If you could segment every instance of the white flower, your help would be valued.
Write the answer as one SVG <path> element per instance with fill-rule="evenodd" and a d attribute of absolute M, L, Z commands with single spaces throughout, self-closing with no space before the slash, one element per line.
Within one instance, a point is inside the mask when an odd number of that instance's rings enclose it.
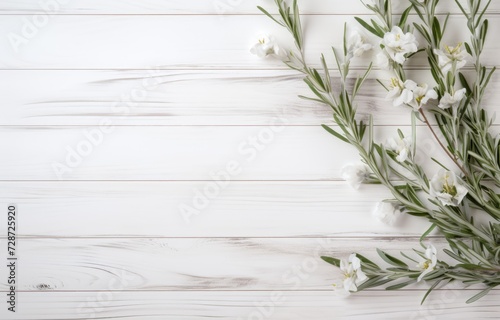
<path fill-rule="evenodd" d="M 334 284 L 334 287 L 338 288 L 341 287 L 344 289 L 346 294 L 348 294 L 351 292 L 356 292 L 359 284 L 368 279 L 366 275 L 361 269 L 361 263 L 360 259 L 356 257 L 356 254 L 352 253 L 349 257 L 348 261 L 342 260 L 340 262 L 340 269 L 344 276 L 342 282 L 339 284 Z"/>
<path fill-rule="evenodd" d="M 413 93 L 405 87 L 405 84 L 400 80 L 396 78 L 392 78 L 389 86 L 390 88 L 386 98 L 393 100 L 393 106 L 398 107 L 411 102 L 413 98 Z"/>
<path fill-rule="evenodd" d="M 350 186 L 354 189 L 359 189 L 360 185 L 369 177 L 369 173 L 367 167 L 363 164 L 348 164 L 341 169 L 341 175 L 343 180 L 347 181 Z"/>
<path fill-rule="evenodd" d="M 404 83 L 400 80 L 396 78 L 392 78 L 389 87 L 390 89 L 388 93 L 386 98 L 393 99 L 393 105 L 397 107 L 401 106 L 405 104 L 412 107 L 416 111 L 420 109 L 422 105 L 426 104 L 430 99 L 437 99 L 438 97 L 437 93 L 433 90 L 428 90 L 428 84 L 417 85 L 414 81 L 410 80 L 406 80 Z"/>
<path fill-rule="evenodd" d="M 401 138 L 396 139 L 392 138 L 388 138 L 386 142 L 387 148 L 393 151 L 397 154 L 396 160 L 400 162 L 403 162 L 407 160 L 409 156 L 411 147 L 412 146 L 412 142 L 410 138 L 405 138 L 401 139 Z"/>
<path fill-rule="evenodd" d="M 353 31 L 355 32 L 352 32 L 348 39 L 347 44 L 348 57 L 350 58 L 354 56 L 355 57 L 361 57 L 364 53 L 365 52 L 371 50 L 373 46 L 371 44 L 364 42 L 366 41 L 364 37 L 357 31 Z"/>
<path fill-rule="evenodd" d="M 439 104 L 438 107 L 442 109 L 446 109 L 451 107 L 454 108 L 458 107 L 458 106 L 464 97 L 466 92 L 465 88 L 458 90 L 452 95 L 447 92 L 444 95 L 441 99 Z"/>
<path fill-rule="evenodd" d="M 437 251 L 435 247 L 431 244 L 429 244 L 425 252 L 425 259 L 421 257 L 421 262 L 416 266 L 422 270 L 422 272 L 418 278 L 417 282 L 421 281 L 423 277 L 434 270 L 437 263 Z"/>
<path fill-rule="evenodd" d="M 430 189 L 431 195 L 439 199 L 443 205 L 456 206 L 459 204 L 468 192 L 468 191 L 463 185 L 462 181 L 456 176 L 454 172 L 450 171 L 445 171 L 444 169 L 440 169 L 436 175 L 432 179 L 430 183 Z"/>
<path fill-rule="evenodd" d="M 406 54 L 413 53 L 418 50 L 418 43 L 415 37 L 412 33 L 403 33 L 402 29 L 396 26 L 394 26 L 391 31 L 386 33 L 381 43 L 391 59 L 395 61 L 400 64 L 403 64 L 406 60 Z"/>
<path fill-rule="evenodd" d="M 463 43 L 459 43 L 456 47 L 445 46 L 445 51 L 436 49 L 435 48 L 434 52 L 438 57 L 438 64 L 444 74 L 446 74 L 452 67 L 455 62 L 456 70 L 460 69 L 465 66 L 470 56 L 467 52 L 461 49 Z"/>
<path fill-rule="evenodd" d="M 287 58 L 287 54 L 285 50 L 279 47 L 274 38 L 270 36 L 261 36 L 258 41 L 250 50 L 251 53 L 256 55 L 261 58 L 264 58 L 270 55 L 274 55 L 283 60 Z"/>
<path fill-rule="evenodd" d="M 379 52 L 376 56 L 376 59 L 375 64 L 381 69 L 386 70 L 390 70 L 391 68 L 390 62 L 389 58 L 385 52 L 386 51 L 381 51 L 383 52 Z"/>
<path fill-rule="evenodd" d="M 400 206 L 390 202 L 383 201 L 377 203 L 373 212 L 373 216 L 382 222 L 388 225 L 394 225 L 401 215 Z"/>
<path fill-rule="evenodd" d="M 428 85 L 426 84 L 417 85 L 414 81 L 408 79 L 405 83 L 405 87 L 412 92 L 413 96 L 412 100 L 408 104 L 416 111 L 420 109 L 422 105 L 425 105 L 429 99 L 437 99 L 438 97 L 437 93 L 433 90 L 428 90 Z"/>

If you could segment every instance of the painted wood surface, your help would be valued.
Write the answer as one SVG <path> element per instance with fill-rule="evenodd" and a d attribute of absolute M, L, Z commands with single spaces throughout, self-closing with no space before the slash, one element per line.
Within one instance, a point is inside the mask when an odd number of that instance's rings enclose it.
<path fill-rule="evenodd" d="M 302 76 L 294 71 L 244 70 L 196 70 L 155 70 L 7 70 L 0 72 L 0 93 L 4 102 L 0 107 L 0 125 L 99 125 L 104 118 L 118 125 L 267 125 L 276 118 L 285 118 L 283 125 L 306 125 L 317 126 L 322 123 L 332 124 L 332 114 L 328 107 L 296 97 L 300 95 L 311 96 Z M 373 114 L 375 125 L 411 125 L 410 108 L 395 107 L 387 100 L 385 91 L 376 79 L 389 82 L 390 75 L 381 71 L 372 72 L 356 99 L 359 114 Z M 500 107 L 500 79 L 493 76 L 483 103 L 492 114 Z M 418 82 L 432 82 L 430 70 L 410 70 L 408 76 Z M 465 70 L 465 75 L 471 80 L 474 72 Z M 25 94 L 26 87 L 32 88 L 29 95 Z M 498 117 L 493 123 L 500 124 Z M 197 94 L 192 94 L 194 87 Z"/>
<path fill-rule="evenodd" d="M 270 181 L 275 180 L 287 181 L 302 180 L 341 180 L 341 169 L 346 165 L 359 162 L 359 156 L 353 147 L 335 138 L 319 126 L 281 126 L 278 120 L 267 126 L 118 126 L 109 125 L 76 127 L 47 126 L 39 127 L 0 127 L 0 148 L 7 150 L 16 150 L 7 157 L 0 158 L 0 166 L 5 169 L 0 173 L 0 180 L 132 180 L 136 181 L 151 180 L 159 181 L 166 180 L 217 180 L 219 176 L 228 175 L 231 181 L 254 180 Z M 452 167 L 453 163 L 444 153 L 426 127 L 418 127 L 419 140 L 417 148 L 442 160 L 445 165 Z M 397 127 L 385 126 L 376 128 L 375 138 L 383 144 L 388 137 L 397 137 Z M 440 167 L 429 158 L 417 154 L 416 161 L 423 166 L 431 177 Z M 411 137 L 411 127 L 400 127 L 404 134 Z"/>
<path fill-rule="evenodd" d="M 399 225 L 390 227 L 376 221 L 370 216 L 377 201 L 391 198 L 390 193 L 379 185 L 367 185 L 358 191 L 348 188 L 345 182 L 267 182 L 261 181 L 239 182 L 234 181 L 221 186 L 221 192 L 216 196 L 208 198 L 204 191 L 215 186 L 215 181 L 169 182 L 148 182 L 0 182 L 0 205 L 7 205 L 9 201 L 20 203 L 20 236 L 29 238 L 112 237 L 312 237 L 335 236 L 368 236 L 373 237 L 418 236 L 430 226 L 425 219 L 405 216 Z M 120 228 L 116 227 L 113 221 L 120 221 Z M 194 212 L 185 210 L 186 206 L 192 208 Z"/>
<path fill-rule="evenodd" d="M 432 297 L 434 302 L 421 306 L 419 302 L 426 291 L 367 291 L 348 298 L 340 298 L 330 291 L 216 291 L 185 291 L 111 292 L 107 291 L 89 292 L 22 292 L 18 294 L 23 301 L 27 311 L 22 317 L 9 319 L 39 320 L 92 319 L 175 320 L 181 319 L 202 320 L 206 318 L 248 320 L 259 319 L 296 320 L 352 319 L 359 320 L 379 318 L 395 320 L 406 319 L 497 319 L 499 292 L 495 291 L 483 299 L 472 305 L 464 307 L 464 301 L 479 291 L 435 291 Z M 11 317 L 0 310 L 2 316 Z"/>
<path fill-rule="evenodd" d="M 200 0 L 192 0 L 188 1 L 182 0 L 130 0 L 117 2 L 112 0 L 86 0 L 82 1 L 60 0 L 25 0 L 21 1 L 11 0 L 4 0 L 0 5 L 0 9 L 3 14 L 25 14 L 29 13 L 54 15 L 61 14 L 176 14 L 202 14 L 219 15 L 242 14 L 260 14 L 256 7 L 258 5 L 262 6 L 274 13 L 274 2 L 270 0 L 216 0 L 212 1 Z M 360 1 L 344 0 L 305 0 L 298 3 L 303 14 L 328 14 L 343 15 L 366 14 L 370 13 Z M 437 12 L 442 14 L 446 13 L 459 14 L 459 9 L 453 0 L 441 0 Z M 408 6 L 405 1 L 398 0 L 393 2 L 394 12 L 400 13 Z M 489 13 L 500 13 L 500 3 L 492 0 Z M 460 0 L 461 4 L 466 4 L 466 0 Z M 370 0 L 364 1 L 368 4 Z"/>
<path fill-rule="evenodd" d="M 261 60 L 248 53 L 260 33 L 271 33 L 285 46 L 293 45 L 286 32 L 258 13 L 256 5 L 273 8 L 272 0 L 149 0 L 133 1 L 5 0 L 0 2 L 0 208 L 15 202 L 19 207 L 19 312 L 13 316 L 1 303 L 0 319 L 138 319 L 273 319 L 277 320 L 376 319 L 496 319 L 500 313 L 498 289 L 472 306 L 463 303 L 480 288 L 447 287 L 438 289 L 423 306 L 418 305 L 426 290 L 423 284 L 395 292 L 372 290 L 345 298 L 338 297 L 330 285 L 340 272 L 319 260 L 320 253 L 346 258 L 354 250 L 374 259 L 376 246 L 394 254 L 419 247 L 418 236 L 429 227 L 424 219 L 406 216 L 396 227 L 383 225 L 370 216 L 375 203 L 391 196 L 382 186 L 366 185 L 356 192 L 341 181 L 340 168 L 359 159 L 354 150 L 326 133 L 319 125 L 332 123 L 329 109 L 296 97 L 309 94 L 300 76 L 272 59 Z M 308 60 L 317 65 L 319 54 L 340 43 L 344 21 L 354 28 L 353 16 L 370 14 L 359 1 L 329 0 L 302 0 Z M 358 101 L 361 118 L 373 112 L 378 142 L 396 134 L 397 126 L 410 133 L 409 110 L 391 107 L 375 78 L 388 79 L 387 73 L 375 70 Z M 450 12 L 450 34 L 444 43 L 451 44 L 468 39 L 463 19 L 453 0 L 441 0 L 439 14 Z M 426 60 L 418 56 L 409 63 L 409 77 L 420 82 L 431 82 Z M 444 157 L 425 127 L 419 124 L 419 149 L 438 158 Z M 494 31 L 483 56 L 488 65 L 498 65 L 499 37 Z M 485 103 L 491 114 L 498 110 L 500 81 L 494 76 Z M 493 0 L 489 9 L 490 31 L 500 28 L 500 2 Z M 7 295 L 6 268 L 0 268 L 0 292 Z M 6 247 L 6 225 L 0 221 L 0 248 Z M 369 57 L 353 63 L 357 74 L 368 65 Z M 421 158 L 424 167 L 431 176 L 438 166 Z M 431 239 L 440 248 L 446 245 L 439 234 L 433 233 Z M 407 1 L 394 1 L 396 12 L 402 12 Z M 26 39 L 16 45 L 11 40 L 17 35 Z M 463 72 L 473 77 L 470 63 Z M 0 250 L 0 260 L 5 262 L 5 250 Z M 495 133 L 500 122 L 495 119 Z"/>
<path fill-rule="evenodd" d="M 343 277 L 339 269 L 320 260 L 321 255 L 347 257 L 355 251 L 384 266 L 388 266 L 377 255 L 373 248 L 379 248 L 392 255 L 400 257 L 401 251 L 419 261 L 419 258 L 411 249 L 422 250 L 418 237 L 414 238 L 383 239 L 375 238 L 319 238 L 188 238 L 178 239 L 169 238 L 73 239 L 19 239 L 19 274 L 23 275 L 18 284 L 18 289 L 24 291 L 50 290 L 63 291 L 79 291 L 190 290 L 332 290 L 332 284 Z M 453 263 L 440 249 L 446 245 L 443 239 L 436 238 L 431 240 L 439 250 L 441 260 Z M 429 286 L 420 283 L 406 288 L 423 290 Z M 416 269 L 416 263 L 405 260 L 411 268 Z M 452 289 L 465 289 L 457 284 Z M 6 291 L 8 287 L 4 284 L 0 288 Z"/>
<path fill-rule="evenodd" d="M 255 16 L 226 16 L 223 20 L 218 16 L 209 15 L 195 16 L 173 16 L 81 15 L 59 16 L 47 20 L 45 24 L 28 31 L 32 16 L 7 15 L 0 20 L 0 69 L 212 69 L 287 69 L 282 63 L 274 59 L 262 60 L 250 54 L 249 50 L 263 32 L 275 35 L 283 46 L 292 48 L 293 42 L 286 30 L 263 15 Z M 340 46 L 345 22 L 350 20 L 354 25 L 354 17 L 321 15 L 308 17 L 304 22 L 307 28 L 305 45 L 307 49 L 306 59 L 318 66 L 321 53 L 333 64 L 333 56 L 330 46 Z M 469 39 L 468 31 L 465 20 L 462 16 L 450 16 L 448 23 L 449 33 L 442 42 L 454 45 Z M 500 49 L 500 43 L 496 41 L 488 41 L 484 49 L 484 63 L 488 65 L 499 65 L 495 55 Z M 428 64 L 427 59 L 422 55 L 417 55 L 407 63 L 409 68 L 427 68 Z M 500 16 L 489 15 L 489 29 L 496 30 L 500 29 Z M 366 67 L 371 60 L 368 57 L 352 61 L 351 67 Z M 192 19 L 196 19 L 196 27 L 192 26 Z M 184 28 L 185 32 L 178 31 Z M 364 18 L 370 17 L 359 15 Z"/>

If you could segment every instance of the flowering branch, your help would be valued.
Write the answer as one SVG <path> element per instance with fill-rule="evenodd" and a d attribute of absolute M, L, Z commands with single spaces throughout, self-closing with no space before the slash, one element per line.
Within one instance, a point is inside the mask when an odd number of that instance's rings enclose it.
<path fill-rule="evenodd" d="M 423 118 L 425 123 L 429 129 L 440 146 L 454 163 L 456 164 L 458 168 L 462 171 L 465 176 L 467 176 L 467 173 L 464 167 L 458 162 L 458 158 L 454 155 L 451 154 L 448 150 L 443 144 L 439 138 L 430 124 L 423 110 L 421 109 L 420 108 L 419 112 Z"/>
<path fill-rule="evenodd" d="M 482 18 L 489 2 L 483 9 L 480 0 L 468 0 L 470 14 L 459 5 L 469 21 L 469 26 L 479 27 L 479 32 L 471 30 L 471 45 L 465 44 L 468 54 L 476 57 L 476 69 L 478 77 L 472 90 L 459 70 L 466 64 L 466 55 L 461 49 L 462 44 L 440 50 L 442 37 L 446 29 L 447 18 L 442 26 L 434 14 L 438 0 L 410 0 L 411 4 L 400 17 L 398 24 L 394 25 L 390 0 L 374 0 L 365 6 L 376 14 L 381 23 L 355 18 L 364 28 L 381 39 L 377 61 L 380 66 L 393 72 L 394 76 L 389 85 L 387 97 L 393 101 L 393 107 L 409 107 L 412 111 L 412 138 L 407 138 L 398 130 L 399 138 L 389 140 L 384 144 L 375 142 L 372 116 L 367 122 L 356 120 L 356 109 L 352 104 L 372 68 L 371 64 L 363 75 L 357 78 L 352 89 L 347 89 L 350 61 L 372 48 L 357 32 L 349 36 L 345 27 L 343 54 L 333 49 L 340 76 L 340 91 L 334 91 L 325 57 L 321 56 L 322 71 L 309 67 L 304 58 L 303 37 L 297 0 L 289 7 L 285 0 L 275 0 L 280 16 L 276 18 L 260 7 L 261 11 L 290 32 L 293 36 L 298 53 L 291 51 L 283 57 L 283 51 L 272 44 L 264 52 L 278 57 L 291 68 L 304 74 L 306 83 L 315 97 L 301 97 L 329 106 L 338 130 L 322 125 L 328 132 L 357 149 L 364 164 L 344 167 L 342 175 L 356 189 L 362 183 L 380 183 L 389 189 L 395 199 L 378 206 L 378 216 L 389 221 L 400 211 L 427 218 L 433 225 L 421 236 L 421 243 L 436 226 L 445 237 L 450 248 L 443 251 L 459 263 L 453 266 L 437 259 L 437 250 L 431 245 L 424 246 L 425 252 L 415 249 L 419 262 L 402 252 L 404 258 L 417 263 L 417 269 L 411 268 L 404 262 L 378 249 L 379 256 L 393 267 L 383 269 L 371 261 L 358 254 L 350 255 L 348 262 L 326 256 L 322 259 L 339 267 L 345 276 L 342 286 L 347 293 L 383 285 L 394 280 L 404 281 L 386 288 L 392 291 L 421 280 L 434 281 L 424 299 L 441 282 L 461 281 L 465 284 L 480 283 L 485 284 L 485 290 L 467 301 L 472 302 L 483 296 L 500 283 L 500 197 L 482 183 L 483 178 L 493 176 L 496 182 L 500 181 L 500 167 L 498 163 L 499 145 L 491 143 L 492 139 L 488 132 L 491 122 L 480 105 L 485 86 L 488 82 L 494 69 L 487 74 L 479 59 L 487 32 L 487 21 Z M 443 149 L 465 175 L 464 180 L 444 167 L 429 181 L 423 168 L 415 162 L 416 144 L 416 114 L 420 114 Z M 423 50 L 428 56 L 432 74 L 437 86 L 430 90 L 426 84 L 419 85 L 405 76 L 404 63 Z M 426 48 L 420 49 L 406 18 L 413 9 L 422 22 L 412 25 L 423 37 L 427 44 Z M 438 125 L 447 142 L 447 148 L 438 138 L 423 110 L 424 105 L 435 113 Z M 470 210 L 471 204 L 492 216 L 496 222 L 485 225 L 476 223 Z M 427 105 L 429 100 L 440 100 L 437 109 Z M 465 88 L 454 89 L 458 78 Z M 465 106 L 475 102 L 474 112 Z M 400 182 L 392 181 L 393 177 L 400 178 Z M 262 43 L 252 50 L 262 49 Z M 429 203 L 423 201 L 420 197 L 427 197 Z M 488 143 L 484 151 L 481 143 Z M 473 129 L 470 134 L 465 129 Z"/>

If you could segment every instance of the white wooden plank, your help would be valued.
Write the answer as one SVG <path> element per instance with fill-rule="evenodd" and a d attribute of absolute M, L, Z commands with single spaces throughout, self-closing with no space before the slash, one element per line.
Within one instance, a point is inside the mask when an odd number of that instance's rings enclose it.
<path fill-rule="evenodd" d="M 4 14 L 21 14 L 36 13 L 41 14 L 48 13 L 52 15 L 61 14 L 258 14 L 257 5 L 264 6 L 270 10 L 274 8 L 274 3 L 269 0 L 250 1 L 246 0 L 217 0 L 213 1 L 199 0 L 141 0 L 128 1 L 96 0 L 75 1 L 59 0 L 47 0 L 43 1 L 31 0 L 5 0 L 0 3 L 0 11 Z M 302 13 L 309 14 L 365 14 L 369 12 L 359 0 L 346 1 L 342 0 L 303 0 L 298 2 Z M 438 8 L 439 13 L 460 13 L 457 5 L 451 0 L 442 0 Z M 394 12 L 402 12 L 408 4 L 403 1 L 393 1 Z M 489 13 L 500 13 L 500 3 L 493 1 L 489 8 Z"/>
<path fill-rule="evenodd" d="M 287 118 L 287 125 L 315 125 L 332 122 L 331 108 L 296 97 L 300 95 L 312 96 L 299 73 L 290 71 L 248 70 L 203 71 L 127 70 L 117 71 L 85 70 L 9 70 L 0 73 L 0 93 L 3 102 L 0 106 L 0 125 L 97 125 L 105 118 L 118 125 L 264 125 L 277 116 Z M 389 79 L 389 74 L 374 71 L 357 97 L 358 114 L 373 113 L 375 125 L 410 125 L 409 108 L 394 108 L 386 98 L 385 90 L 374 79 Z M 492 113 L 497 110 L 500 97 L 500 79 L 493 76 L 483 104 Z M 409 77 L 419 82 L 433 83 L 430 72 L 422 70 L 413 70 L 408 73 Z M 473 77 L 473 72 L 465 72 L 468 77 Z M 494 121 L 499 124 L 500 118 Z"/>
<path fill-rule="evenodd" d="M 268 126 L 148 127 L 120 127 L 109 125 L 98 127 L 0 127 L 0 148 L 9 155 L 0 159 L 0 180 L 212 180 L 212 172 L 226 171 L 233 181 L 238 180 L 339 180 L 341 168 L 348 163 L 359 161 L 359 156 L 353 147 L 333 137 L 319 126 L 295 127 L 282 127 L 277 123 Z M 434 156 L 446 164 L 450 163 L 426 127 L 419 127 L 419 148 L 417 161 L 429 170 L 430 177 L 439 167 L 425 155 Z M 376 139 L 383 142 L 389 137 L 398 135 L 395 127 L 379 127 L 376 131 Z M 410 134 L 410 128 L 402 127 L 403 133 Z"/>
<path fill-rule="evenodd" d="M 347 319 L 352 320 L 371 319 L 375 320 L 426 319 L 497 319 L 500 309 L 498 303 L 500 291 L 494 291 L 474 304 L 465 306 L 466 299 L 479 291 L 462 291 L 440 290 L 430 295 L 426 304 L 421 306 L 419 302 L 425 292 L 405 291 L 392 291 L 362 292 L 345 299 L 337 296 L 331 291 L 319 291 L 283 292 L 279 291 L 223 292 L 197 291 L 145 292 L 18 292 L 19 305 L 16 314 L 8 313 L 5 308 L 0 309 L 0 313 L 5 319 L 44 320 L 89 319 L 172 320 L 187 319 L 191 320 L 222 319 L 252 320 L 257 319 L 286 320 L 302 320 Z"/>
<path fill-rule="evenodd" d="M 38 27 L 32 27 L 31 34 L 27 26 L 32 16 L 3 16 L 0 22 L 0 54 L 2 58 L 0 69 L 140 69 L 156 67 L 169 69 L 218 68 L 238 69 L 245 68 L 285 68 L 282 63 L 272 59 L 262 60 L 250 54 L 249 49 L 262 32 L 274 34 L 284 46 L 292 46 L 291 38 L 284 29 L 264 16 L 229 16 L 223 19 L 217 16 L 198 16 L 195 21 L 191 16 L 98 16 L 94 15 L 72 16 L 59 16 L 47 20 L 45 25 Z M 321 52 L 325 52 L 328 61 L 332 61 L 331 46 L 341 44 L 343 26 L 345 21 L 353 21 L 352 16 L 339 20 L 338 16 L 322 15 L 308 17 L 304 22 L 306 33 L 307 60 L 317 64 Z M 444 43 L 455 43 L 469 39 L 464 18 L 459 16 L 451 16 L 448 25 L 450 32 Z M 484 63 L 491 65 L 498 65 L 497 53 L 500 47 L 499 35 L 492 33 L 484 51 Z M 427 59 L 422 55 L 418 55 L 408 63 L 409 67 L 427 67 Z M 500 28 L 500 16 L 487 16 L 490 20 L 490 31 Z M 352 62 L 352 67 L 368 66 L 369 57 Z M 26 41 L 13 41 L 13 34 L 24 37 Z"/>
<path fill-rule="evenodd" d="M 429 224 L 425 219 L 408 216 L 403 217 L 397 226 L 390 227 L 376 221 L 371 215 L 376 202 L 390 198 L 391 194 L 380 185 L 368 185 L 360 191 L 354 191 L 343 182 L 232 182 L 223 188 L 218 196 L 209 199 L 199 195 L 204 194 L 206 186 L 214 186 L 216 182 L 175 182 L 0 182 L 0 207 L 6 207 L 10 203 L 16 203 L 20 211 L 18 236 L 28 237 L 248 237 L 361 236 L 418 236 L 428 228 Z M 6 234 L 6 224 L 0 224 L 0 234 Z M 185 206 L 192 208 L 197 212 L 186 211 Z M 114 221 L 120 221 L 119 229 Z"/>
<path fill-rule="evenodd" d="M 400 251 L 416 257 L 411 248 L 421 249 L 418 237 L 412 238 L 375 239 L 363 238 L 252 238 L 211 238 L 181 239 L 159 238 L 109 239 L 19 239 L 17 246 L 17 290 L 26 291 L 50 290 L 65 291 L 104 290 L 228 290 L 330 290 L 336 279 L 342 278 L 341 271 L 319 258 L 324 255 L 346 258 L 353 252 L 357 252 L 384 265 L 374 249 L 379 248 L 398 257 Z M 431 239 L 439 250 L 439 259 L 452 262 L 439 248 L 446 247 L 443 239 Z M 426 289 L 428 285 L 420 283 L 407 289 Z M 0 275 L 7 279 L 7 268 L 1 268 Z M 2 281 L 0 289 L 4 291 L 9 287 Z M 0 241 L 1 246 L 6 247 L 5 238 Z M 115 225 L 119 228 L 120 222 L 116 221 Z M 5 258 L 5 252 L 0 257 Z"/>

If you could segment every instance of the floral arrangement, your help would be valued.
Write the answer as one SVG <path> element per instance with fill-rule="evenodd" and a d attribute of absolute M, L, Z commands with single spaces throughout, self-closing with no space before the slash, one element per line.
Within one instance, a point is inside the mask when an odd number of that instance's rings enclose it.
<path fill-rule="evenodd" d="M 402 214 L 417 216 L 430 222 L 431 226 L 420 238 L 421 249 L 415 249 L 410 253 L 401 252 L 401 259 L 377 249 L 378 256 L 390 267 L 382 267 L 358 253 L 353 253 L 347 261 L 332 257 L 322 257 L 323 260 L 339 268 L 344 276 L 334 286 L 346 294 L 386 285 L 386 290 L 396 290 L 417 282 L 425 282 L 430 286 L 422 300 L 422 304 L 430 292 L 441 284 L 460 282 L 466 286 L 475 285 L 483 286 L 482 290 L 466 302 L 471 303 L 481 298 L 500 283 L 500 196 L 496 191 L 500 185 L 500 136 L 490 132 L 493 121 L 483 106 L 483 96 L 495 69 L 484 66 L 480 60 L 488 31 L 488 21 L 484 16 L 491 1 L 473 0 L 455 1 L 466 20 L 470 33 L 468 42 L 449 45 L 441 42 L 447 29 L 448 16 L 438 17 L 435 10 L 439 0 L 408 0 L 408 7 L 401 15 L 393 16 L 391 0 L 365 0 L 364 5 L 377 17 L 368 21 L 355 17 L 361 27 L 378 38 L 379 46 L 373 47 L 359 31 L 348 32 L 344 27 L 342 50 L 333 49 L 340 79 L 332 78 L 324 55 L 320 57 L 321 68 L 310 67 L 304 57 L 304 39 L 297 1 L 274 0 L 279 14 L 274 16 L 260 6 L 263 13 L 289 31 L 294 40 L 295 48 L 288 50 L 279 47 L 273 37 L 263 37 L 250 51 L 261 57 L 271 56 L 282 60 L 288 67 L 302 73 L 314 97 L 302 97 L 331 108 L 335 127 L 323 126 L 334 137 L 353 146 L 359 153 L 362 162 L 345 166 L 340 174 L 354 188 L 359 188 L 362 183 L 376 183 L 385 186 L 394 197 L 376 205 L 375 216 L 388 223 L 393 223 Z M 391 80 L 377 80 L 387 92 L 387 98 L 394 108 L 407 108 L 412 121 L 411 136 L 405 136 L 400 129 L 395 136 L 382 143 L 375 141 L 372 116 L 361 121 L 355 106 L 356 97 L 372 68 L 372 64 L 349 86 L 350 63 L 369 50 L 376 50 L 375 65 L 391 74 Z M 443 160 L 432 159 L 441 169 L 430 177 L 416 158 L 417 142 L 416 126 L 418 122 L 425 124 L 454 167 L 443 166 Z M 434 84 L 418 84 L 407 77 L 406 62 L 418 55 L 425 55 Z M 452 263 L 441 260 L 435 247 L 426 239 L 435 228 L 447 239 L 447 247 L 443 251 Z M 474 80 L 467 79 L 460 70 L 468 64 L 474 68 Z M 432 126 L 428 119 L 432 114 L 438 126 Z M 409 23 L 409 14 L 414 12 L 415 22 Z M 486 222 L 479 222 L 478 215 L 487 216 Z M 416 33 L 421 35 L 423 43 L 417 42 Z M 332 87 L 332 81 L 339 81 L 338 85 Z"/>

